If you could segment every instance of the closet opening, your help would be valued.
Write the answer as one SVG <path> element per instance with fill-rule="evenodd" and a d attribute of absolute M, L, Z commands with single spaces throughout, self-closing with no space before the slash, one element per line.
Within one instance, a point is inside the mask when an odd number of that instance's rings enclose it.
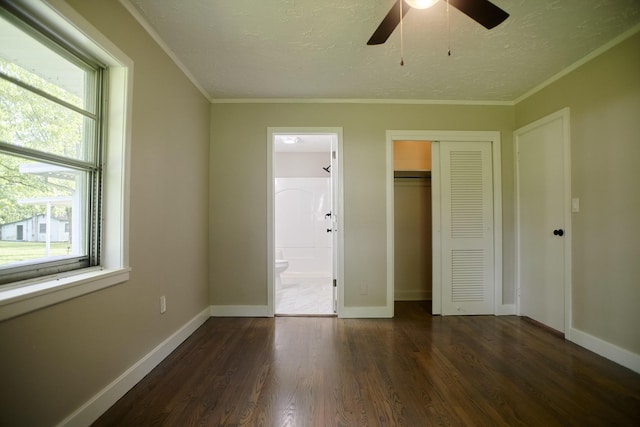
<path fill-rule="evenodd" d="M 394 301 L 432 301 L 432 232 L 431 141 L 393 140 L 394 191 Z"/>

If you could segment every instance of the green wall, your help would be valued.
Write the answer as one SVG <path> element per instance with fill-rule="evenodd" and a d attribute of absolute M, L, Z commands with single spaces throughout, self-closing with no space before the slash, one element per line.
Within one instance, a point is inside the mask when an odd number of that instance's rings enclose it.
<path fill-rule="evenodd" d="M 572 215 L 572 297 L 573 327 L 640 355 L 640 335 L 636 326 L 640 323 L 640 210 L 640 80 L 640 32 L 537 93 L 516 105 L 516 126 L 520 127 L 565 107 L 570 107 L 571 140 L 572 196 L 580 199 L 580 212 Z"/>
<path fill-rule="evenodd" d="M 273 103 L 269 104 L 210 104 L 118 2 L 71 0 L 72 6 L 135 61 L 131 168 L 130 257 L 131 281 L 0 323 L 0 379 L 0 425 L 53 425 L 68 416 L 209 305 L 267 305 L 267 127 L 342 127 L 344 140 L 345 305 L 349 307 L 373 307 L 386 304 L 386 248 L 385 147 L 387 130 L 453 130 L 500 131 L 502 137 L 503 247 L 503 304 L 514 303 L 514 205 L 513 130 L 567 106 L 571 109 L 573 195 L 580 198 L 581 212 L 573 215 L 573 327 L 640 355 L 640 336 L 634 328 L 640 321 L 640 262 L 640 192 L 637 188 L 640 177 L 640 35 L 636 35 L 515 106 Z M 168 313 L 159 314 L 159 295 L 167 295 Z M 362 283 L 368 284 L 368 295 L 359 295 Z"/>
<path fill-rule="evenodd" d="M 0 323 L 0 426 L 52 426 L 64 419 L 208 306 L 207 262 L 209 102 L 190 82 L 169 58 L 117 1 L 93 1 L 76 0 L 68 2 L 134 61 L 133 118 L 131 152 L 130 225 L 129 253 L 131 268 L 130 281 Z M 159 298 L 162 294 L 167 297 L 167 313 L 160 315 Z"/>
<path fill-rule="evenodd" d="M 287 103 L 257 104 L 214 103 L 211 108 L 210 241 L 210 301 L 212 305 L 267 305 L 267 127 L 343 127 L 344 247 L 344 305 L 348 307 L 373 307 L 386 305 L 386 130 L 460 130 L 501 131 L 502 142 L 504 273 L 504 303 L 513 303 L 513 177 L 512 158 L 513 106 L 364 104 L 295 104 Z M 359 294 L 362 283 L 368 287 L 367 295 Z"/>

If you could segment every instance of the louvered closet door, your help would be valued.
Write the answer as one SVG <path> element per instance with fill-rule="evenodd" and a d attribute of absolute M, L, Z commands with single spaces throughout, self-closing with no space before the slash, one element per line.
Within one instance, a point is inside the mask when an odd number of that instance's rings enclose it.
<path fill-rule="evenodd" d="M 441 176 L 442 252 L 442 314 L 450 315 L 494 314 L 494 281 L 493 214 L 492 147 L 490 142 L 441 142 L 440 155 Z"/>

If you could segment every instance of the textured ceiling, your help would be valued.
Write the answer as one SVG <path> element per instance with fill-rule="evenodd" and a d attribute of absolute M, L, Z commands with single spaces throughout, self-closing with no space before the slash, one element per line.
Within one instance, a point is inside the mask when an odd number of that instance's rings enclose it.
<path fill-rule="evenodd" d="M 492 0 L 511 15 L 507 20 L 492 30 L 487 30 L 452 7 L 450 11 L 450 34 L 447 30 L 446 3 L 442 2 L 427 10 L 410 10 L 404 21 L 404 66 L 400 67 L 400 34 L 399 26 L 386 43 L 378 46 L 367 46 L 366 42 L 393 4 L 392 0 L 121 0 L 155 32 L 211 99 L 262 98 L 385 99 L 428 100 L 513 101 L 584 57 L 640 23 L 640 0 Z M 447 56 L 449 42 L 452 54 Z"/>

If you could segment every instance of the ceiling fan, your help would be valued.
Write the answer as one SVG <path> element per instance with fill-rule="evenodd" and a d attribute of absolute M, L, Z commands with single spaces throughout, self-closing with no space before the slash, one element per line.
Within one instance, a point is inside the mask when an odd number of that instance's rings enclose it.
<path fill-rule="evenodd" d="M 508 13 L 487 0 L 449 0 L 449 4 L 456 8 L 488 29 L 491 29 L 503 22 L 509 15 Z M 403 17 L 411 8 L 423 8 L 430 7 L 439 0 L 397 0 L 373 34 L 366 45 L 377 45 L 385 43 L 386 41 L 401 21 L 401 17 L 399 11 L 401 8 Z M 404 1 L 400 9 L 400 1 Z"/>

